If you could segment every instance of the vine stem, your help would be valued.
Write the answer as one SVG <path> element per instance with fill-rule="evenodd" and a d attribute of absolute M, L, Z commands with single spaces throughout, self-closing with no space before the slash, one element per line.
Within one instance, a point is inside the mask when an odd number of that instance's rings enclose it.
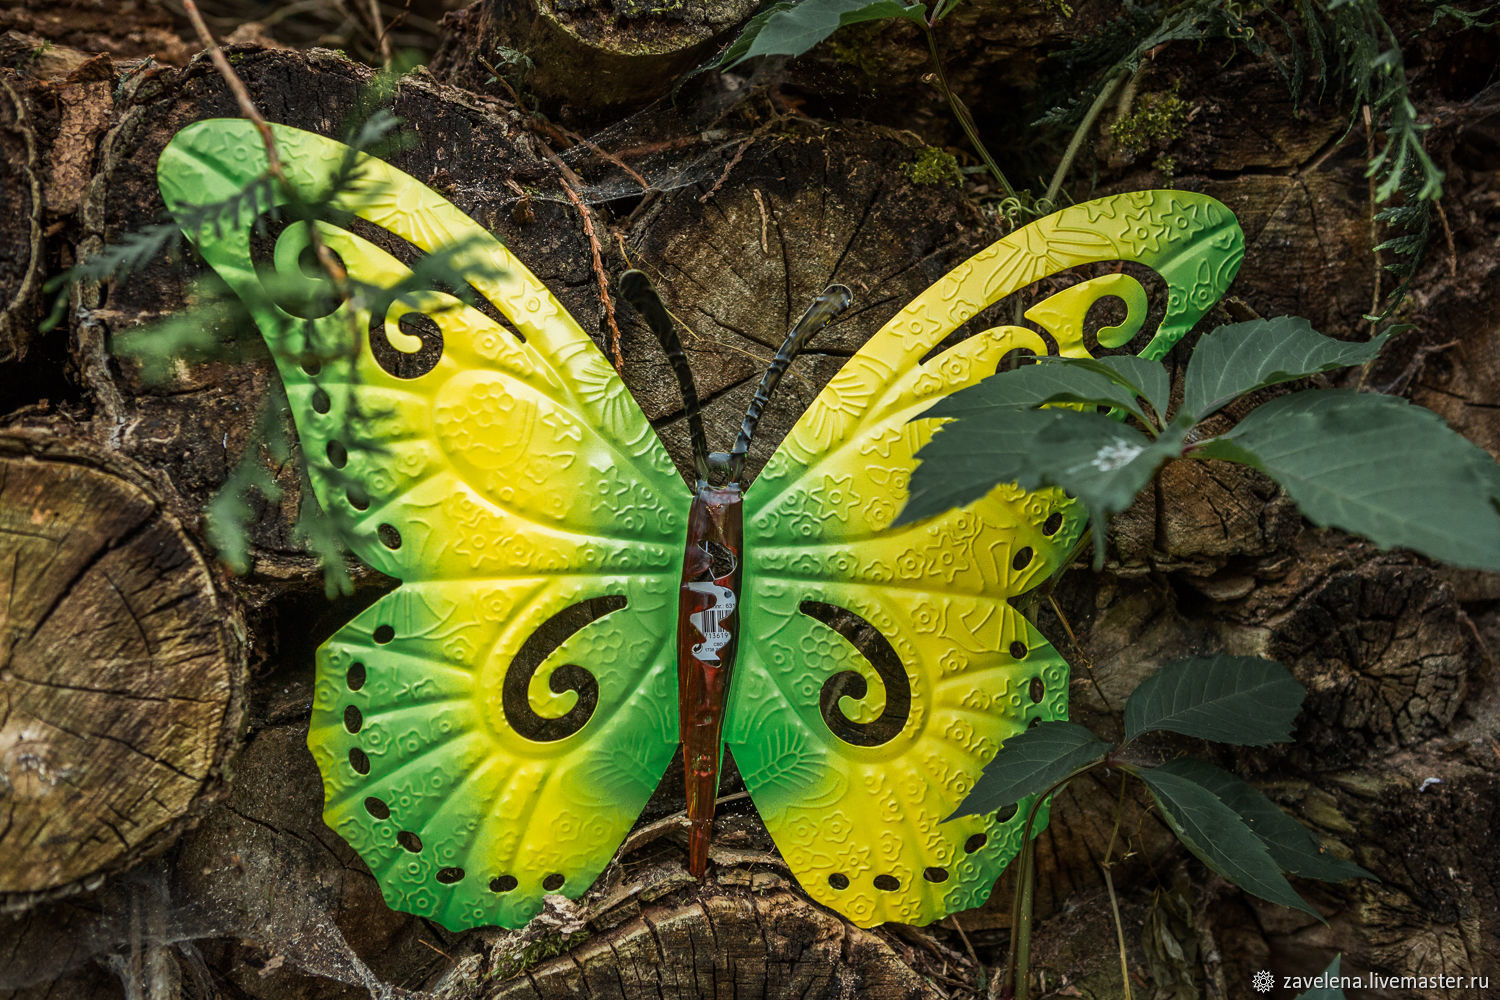
<path fill-rule="evenodd" d="M 921 26 L 933 60 L 939 86 L 960 126 L 973 147 L 991 174 L 999 184 L 1007 197 L 1012 198 L 1017 197 L 1016 191 L 997 165 L 979 136 L 974 122 L 967 108 L 952 90 L 947 79 L 944 65 L 938 49 L 935 34 L 930 25 Z"/>
<path fill-rule="evenodd" d="M 1131 75 L 1129 70 L 1121 69 L 1104 84 L 1072 136 L 1055 171 L 1044 196 L 1044 202 L 1053 203 L 1083 144 L 1105 106 L 1118 88 Z"/>

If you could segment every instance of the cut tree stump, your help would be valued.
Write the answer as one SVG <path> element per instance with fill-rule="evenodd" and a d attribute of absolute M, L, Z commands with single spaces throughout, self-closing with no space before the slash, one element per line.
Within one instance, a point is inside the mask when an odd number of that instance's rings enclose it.
<path fill-rule="evenodd" d="M 244 656 L 233 613 L 218 596 L 207 566 L 176 520 L 165 512 L 145 481 L 88 446 L 47 443 L 38 435 L 9 433 L 0 438 L 0 705 L 0 907 L 12 908 L 95 881 L 172 843 L 217 783 L 240 724 Z"/>
<path fill-rule="evenodd" d="M 686 3 L 646 0 L 483 0 L 444 18 L 445 38 L 432 63 L 432 72 L 445 82 L 483 93 L 504 94 L 523 89 L 545 100 L 593 110 L 643 105 L 665 94 L 677 78 L 712 54 L 715 39 L 722 40 L 757 8 L 756 0 L 692 0 Z"/>

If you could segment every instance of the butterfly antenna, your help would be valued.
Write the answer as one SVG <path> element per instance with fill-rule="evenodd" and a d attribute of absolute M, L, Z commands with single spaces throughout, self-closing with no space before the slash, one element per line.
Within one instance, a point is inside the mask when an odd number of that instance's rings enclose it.
<path fill-rule="evenodd" d="M 831 285 L 818 295 L 789 333 L 772 361 L 747 409 L 740 433 L 729 457 L 729 481 L 738 483 L 756 427 L 773 392 L 790 363 L 814 335 L 839 316 L 852 303 L 852 294 L 846 286 Z"/>
<path fill-rule="evenodd" d="M 621 276 L 618 285 L 621 296 L 646 322 L 657 338 L 671 365 L 680 388 L 690 435 L 695 471 L 699 482 L 707 482 L 709 475 L 708 448 L 701 412 L 701 402 L 676 327 L 646 275 L 638 270 L 630 269 Z"/>

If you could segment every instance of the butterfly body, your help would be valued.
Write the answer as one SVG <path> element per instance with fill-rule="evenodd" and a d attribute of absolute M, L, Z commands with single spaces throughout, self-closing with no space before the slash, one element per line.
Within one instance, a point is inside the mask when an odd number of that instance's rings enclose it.
<path fill-rule="evenodd" d="M 1081 264 L 1127 260 L 1154 270 L 1167 288 L 1165 315 L 1142 352 L 1157 358 L 1219 298 L 1237 268 L 1244 242 L 1232 215 L 1214 200 L 1186 192 L 1137 192 L 1075 205 L 997 240 L 901 308 L 826 386 L 750 484 L 688 490 L 644 414 L 591 339 L 510 251 L 431 189 L 379 159 L 357 154 L 361 184 L 333 199 L 359 225 L 291 222 L 266 249 L 253 238 L 252 221 L 187 235 L 255 316 L 284 384 L 317 500 L 356 556 L 400 583 L 320 647 L 308 745 L 324 776 L 326 821 L 360 852 L 392 905 L 456 927 L 524 924 L 551 891 L 578 897 L 606 868 L 681 746 L 686 766 L 691 868 L 703 871 L 721 753 L 730 752 L 769 834 L 808 895 L 865 927 L 888 919 L 921 924 L 982 902 L 1020 844 L 1024 815 L 947 819 L 1001 743 L 1036 720 L 1066 716 L 1068 666 L 1011 602 L 1059 568 L 1083 531 L 1083 514 L 1062 494 L 1000 487 L 959 511 L 894 528 L 917 451 L 934 430 L 920 415 L 938 399 L 991 373 L 1010 351 L 1087 355 L 1084 316 L 1105 295 L 1125 302 L 1127 319 L 1097 335 L 1105 347 L 1144 335 L 1146 295 L 1135 277 L 1117 272 L 1069 286 L 1027 312 L 1038 329 L 1002 323 L 939 350 L 946 337 L 1005 295 Z M 161 154 L 157 174 L 169 209 L 228 198 L 266 170 L 263 146 L 248 122 L 216 119 L 184 127 Z M 412 276 L 411 257 L 451 250 L 475 293 L 467 299 L 437 288 L 404 292 L 390 301 L 327 296 L 327 282 L 298 268 L 313 226 L 355 279 L 389 288 Z M 273 125 L 283 164 L 299 189 L 319 191 L 350 151 L 315 133 Z M 579 624 L 576 612 L 604 600 L 610 609 Z M 289 295 L 299 280 L 317 294 Z"/>
<path fill-rule="evenodd" d="M 700 484 L 688 514 L 686 547 L 678 617 L 677 662 L 679 689 L 679 722 L 685 773 L 686 810 L 690 825 L 689 868 L 696 876 L 704 875 L 719 780 L 723 728 L 729 687 L 738 644 L 738 595 L 742 592 L 743 495 L 738 484 L 716 487 Z"/>

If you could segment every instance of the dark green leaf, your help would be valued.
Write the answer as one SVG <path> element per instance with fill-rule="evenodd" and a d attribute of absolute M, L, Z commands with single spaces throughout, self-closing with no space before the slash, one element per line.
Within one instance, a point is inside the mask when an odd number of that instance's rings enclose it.
<path fill-rule="evenodd" d="M 1096 563 L 1102 561 L 1102 545 L 1108 517 L 1127 506 L 1163 462 L 1182 453 L 1182 428 L 1172 428 L 1153 441 L 1134 429 L 1101 414 L 1054 408 L 1038 410 L 995 409 L 982 418 L 959 419 L 939 430 L 919 452 L 907 502 L 895 521 L 900 525 L 970 503 L 1001 483 L 1015 482 L 1028 491 L 1055 485 L 1085 503 L 1094 526 Z"/>
<path fill-rule="evenodd" d="M 1277 481 L 1307 517 L 1320 526 L 1331 526 L 1362 535 L 1383 547 L 1403 546 L 1459 566 L 1500 571 L 1500 468 L 1487 452 L 1450 430 L 1436 414 L 1394 396 L 1317 389 L 1275 399 L 1254 410 L 1232 430 L 1193 449 L 1193 456 L 1237 461 L 1255 467 Z"/>
<path fill-rule="evenodd" d="M 795 5 L 780 3 L 752 19 L 721 60 L 721 65 L 727 67 L 757 56 L 778 55 L 799 56 L 828 37 L 841 26 L 867 21 L 896 17 L 924 24 L 926 11 L 923 4 L 904 4 L 894 0 L 803 0 Z"/>
<path fill-rule="evenodd" d="M 1374 878 L 1370 873 L 1358 865 L 1327 853 L 1314 834 L 1253 786 L 1234 775 L 1205 761 L 1184 759 L 1176 762 L 1178 772 L 1206 788 L 1238 814 L 1267 847 L 1273 860 L 1285 871 L 1304 877 L 1327 881 L 1341 881 L 1352 878 Z"/>
<path fill-rule="evenodd" d="M 957 816 L 993 812 L 1043 791 L 1080 768 L 1104 759 L 1112 745 L 1100 740 L 1081 725 L 1064 721 L 1044 721 L 1008 739 L 985 767 L 981 776 L 950 819 Z"/>
<path fill-rule="evenodd" d="M 1170 380 L 1164 364 L 1134 355 L 1116 355 L 1097 358 L 1071 358 L 1045 359 L 1048 364 L 1066 364 L 1098 372 L 1127 388 L 1135 395 L 1146 398 L 1163 424 L 1170 397 Z"/>
<path fill-rule="evenodd" d="M 1293 889 L 1281 873 L 1266 846 L 1233 810 L 1210 791 L 1180 771 L 1180 761 L 1172 761 L 1158 767 L 1131 769 L 1147 784 L 1159 809 L 1173 831 L 1188 849 L 1209 867 L 1245 890 L 1261 898 L 1320 917 Z"/>
<path fill-rule="evenodd" d="M 1389 336 L 1389 330 L 1366 343 L 1343 342 L 1316 332 L 1305 318 L 1286 316 L 1221 326 L 1205 335 L 1193 351 L 1185 377 L 1183 411 L 1198 421 L 1236 397 L 1255 390 L 1337 368 L 1365 363 L 1375 357 Z"/>
<path fill-rule="evenodd" d="M 1163 730 L 1225 743 L 1255 746 L 1290 740 L 1292 726 L 1306 693 L 1302 685 L 1279 662 L 1251 657 L 1218 655 L 1179 660 L 1162 668 L 1138 686 L 1128 700 L 1124 711 L 1125 737 L 1128 742 L 1145 732 Z"/>
<path fill-rule="evenodd" d="M 1294 1000 L 1346 1000 L 1345 992 L 1338 983 L 1342 976 L 1341 971 L 1341 955 L 1337 955 L 1318 978 L 1325 985 L 1316 985 L 1300 994 Z"/>
<path fill-rule="evenodd" d="M 985 420 L 994 409 L 1032 408 L 1051 403 L 1071 403 L 1124 409 L 1146 422 L 1133 389 L 1110 369 L 1094 370 L 1075 359 L 1049 360 L 989 376 L 976 384 L 952 393 L 924 413 L 923 417 L 971 417 Z"/>
<path fill-rule="evenodd" d="M 790 10 L 796 5 L 790 0 L 781 0 L 750 18 L 740 33 L 718 59 L 719 68 L 728 68 L 749 57 L 750 48 L 771 17 L 779 13 Z"/>

